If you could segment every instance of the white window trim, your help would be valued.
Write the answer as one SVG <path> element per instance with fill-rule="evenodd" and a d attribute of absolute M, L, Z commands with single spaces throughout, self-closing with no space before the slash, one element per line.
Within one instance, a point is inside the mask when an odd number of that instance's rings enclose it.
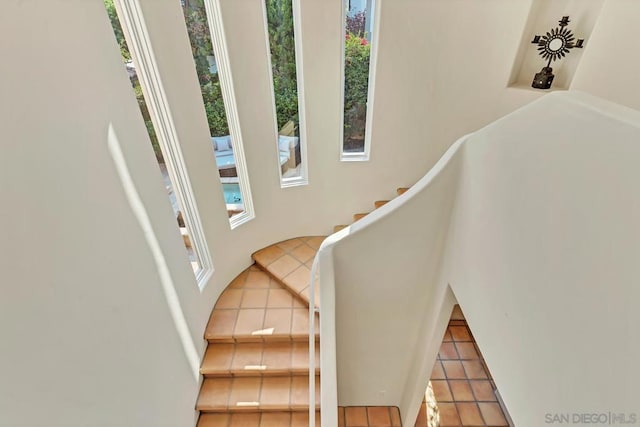
<path fill-rule="evenodd" d="M 275 150 L 278 174 L 280 182 L 281 188 L 285 188 L 305 185 L 309 185 L 308 174 L 307 145 L 306 110 L 302 68 L 303 70 L 303 58 L 301 14 L 300 0 L 292 0 L 292 8 L 294 32 L 294 39 L 296 66 L 296 79 L 298 99 L 299 131 L 299 139 L 301 158 L 300 176 L 285 178 L 283 177 L 280 163 L 278 138 L 277 115 L 275 97 L 275 90 L 273 80 L 273 72 L 271 58 L 271 54 L 266 7 L 266 0 L 261 0 L 262 4 L 263 20 L 267 56 L 268 72 L 271 90 L 271 95 L 274 114 L 274 118 Z"/>
<path fill-rule="evenodd" d="M 193 249 L 198 261 L 200 268 L 196 273 L 196 279 L 200 292 L 204 289 L 214 271 L 212 260 L 200 217 L 198 208 L 180 146 L 178 137 L 173 118 L 159 72 L 146 24 L 140 5 L 139 0 L 114 0 L 124 34 L 130 51 L 134 58 L 140 82 L 161 149 L 163 153 L 171 181 L 174 187 L 175 194 L 180 204 Z"/>
<path fill-rule="evenodd" d="M 239 185 L 242 197 L 244 212 L 230 217 L 229 222 L 232 230 L 255 218 L 255 212 L 251 192 L 247 165 L 244 150 L 233 80 L 229 60 L 228 51 L 221 9 L 220 0 L 204 0 L 204 4 L 217 66 L 219 79 L 230 133 L 233 145 L 236 168 L 239 180 Z"/>
<path fill-rule="evenodd" d="M 342 26 L 341 49 L 341 105 L 341 117 L 339 146 L 340 160 L 346 162 L 370 161 L 373 108 L 375 93 L 374 87 L 375 87 L 378 51 L 378 45 L 380 22 L 380 7 L 378 7 L 379 0 L 372 0 L 372 4 L 374 21 L 374 30 L 371 42 L 372 46 L 370 55 L 369 74 L 367 94 L 367 109 L 366 113 L 364 152 L 344 152 L 344 119 L 345 77 L 345 48 L 344 35 L 346 32 L 346 12 L 349 0 L 342 0 Z"/>

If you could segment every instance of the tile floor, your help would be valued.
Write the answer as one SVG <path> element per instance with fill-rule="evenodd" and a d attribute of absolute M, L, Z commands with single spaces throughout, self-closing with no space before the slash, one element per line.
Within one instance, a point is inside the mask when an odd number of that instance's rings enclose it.
<path fill-rule="evenodd" d="M 399 409 L 396 407 L 382 407 L 371 406 L 367 407 L 338 407 L 338 427 L 400 427 L 401 425 Z"/>
<path fill-rule="evenodd" d="M 505 427 L 509 425 L 495 394 L 495 385 L 487 367 L 459 306 L 455 306 L 436 361 L 433 370 L 430 383 L 435 402 L 428 402 L 427 419 L 433 420 L 429 427 L 435 426 L 446 427 L 461 427 L 480 426 Z M 439 417 L 439 424 L 432 422 Z"/>

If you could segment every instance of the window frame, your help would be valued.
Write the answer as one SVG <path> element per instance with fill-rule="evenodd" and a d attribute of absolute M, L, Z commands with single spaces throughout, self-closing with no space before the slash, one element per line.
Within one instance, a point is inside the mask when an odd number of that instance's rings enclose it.
<path fill-rule="evenodd" d="M 261 2 L 263 17 L 263 25 L 266 44 L 267 61 L 270 86 L 271 100 L 274 112 L 273 117 L 273 122 L 275 138 L 275 154 L 279 180 L 281 188 L 309 185 L 308 172 L 307 141 L 306 112 L 303 78 L 303 55 L 301 27 L 301 15 L 300 0 L 292 0 L 292 15 L 294 31 L 294 47 L 296 71 L 296 82 L 298 102 L 299 132 L 299 138 L 301 162 L 300 175 L 295 177 L 285 178 L 282 173 L 279 154 L 279 130 L 277 124 L 277 114 L 275 96 L 275 90 L 273 76 L 273 72 L 266 6 L 266 0 L 260 0 Z"/>
<path fill-rule="evenodd" d="M 255 211 L 252 197 L 240 123 L 234 87 L 233 77 L 231 70 L 223 21 L 222 16 L 220 0 L 203 0 L 218 72 L 223 101 L 231 138 L 234 149 L 235 162 L 244 211 L 228 219 L 232 230 L 250 221 L 255 218 Z"/>
<path fill-rule="evenodd" d="M 179 202 L 192 247 L 200 267 L 195 276 L 198 288 L 202 292 L 215 270 L 199 212 L 185 163 L 173 117 L 162 82 L 142 10 L 138 0 L 113 0 L 115 5 L 125 38 L 136 67 L 137 73 L 150 115 L 173 187 L 175 195 Z"/>
<path fill-rule="evenodd" d="M 369 68 L 365 124 L 365 131 L 364 148 L 363 152 L 344 152 L 344 132 L 345 116 L 344 112 L 345 96 L 345 43 L 344 36 L 346 32 L 346 25 L 347 9 L 351 0 L 342 0 L 342 31 L 340 40 L 341 44 L 341 65 L 340 108 L 341 114 L 339 146 L 340 161 L 345 162 L 361 162 L 370 160 L 371 148 L 372 119 L 375 94 L 375 85 L 377 64 L 380 21 L 380 6 L 381 0 L 371 0 L 371 6 L 373 10 L 371 15 L 374 19 Z"/>

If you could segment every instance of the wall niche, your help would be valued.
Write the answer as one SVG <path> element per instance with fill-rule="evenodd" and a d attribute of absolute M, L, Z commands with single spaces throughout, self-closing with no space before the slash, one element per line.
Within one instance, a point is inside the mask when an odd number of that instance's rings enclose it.
<path fill-rule="evenodd" d="M 533 0 L 512 69 L 508 85 L 510 87 L 533 90 L 542 92 L 552 90 L 565 90 L 569 88 L 585 49 L 589 48 L 590 37 L 600 13 L 604 0 Z M 555 77 L 551 89 L 533 89 L 531 85 L 535 74 L 539 72 L 548 62 L 538 54 L 538 45 L 531 42 L 535 35 L 544 35 L 553 28 L 557 28 L 563 16 L 570 16 L 570 22 L 566 28 L 570 29 L 576 38 L 584 39 L 584 49 L 573 48 L 564 58 L 551 63 Z"/>

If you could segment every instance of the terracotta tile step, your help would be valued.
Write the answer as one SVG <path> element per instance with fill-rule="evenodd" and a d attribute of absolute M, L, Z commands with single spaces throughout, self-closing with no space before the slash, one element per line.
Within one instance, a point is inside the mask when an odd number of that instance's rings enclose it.
<path fill-rule="evenodd" d="M 309 423 L 308 412 L 259 412 L 237 413 L 230 414 L 224 413 L 204 413 L 200 416 L 197 427 L 308 427 Z M 316 426 L 320 427 L 320 413 L 316 410 Z"/>
<path fill-rule="evenodd" d="M 407 191 L 409 190 L 409 188 L 403 187 L 399 188 L 397 188 L 397 191 L 396 189 L 398 195 L 402 195 L 403 194 Z"/>
<path fill-rule="evenodd" d="M 333 231 L 334 233 L 339 231 L 349 226 L 347 225 L 336 225 L 335 227 L 334 225 Z"/>
<path fill-rule="evenodd" d="M 338 427 L 401 427 L 401 421 L 398 407 L 382 406 L 350 406 L 348 407 L 338 407 Z"/>
<path fill-rule="evenodd" d="M 309 321 L 309 309 L 304 307 L 286 308 L 268 308 L 214 309 L 205 332 L 205 338 L 210 342 L 224 342 L 228 343 L 241 342 L 308 341 Z M 319 333 L 319 320 L 317 312 L 315 318 L 315 331 L 317 337 Z"/>
<path fill-rule="evenodd" d="M 205 378 L 202 385 L 196 405 L 196 409 L 202 412 L 246 412 L 269 411 L 308 411 L 309 399 L 308 376 L 254 376 L 250 377 L 216 378 Z M 316 399 L 315 405 L 319 410 L 320 384 L 320 377 L 316 375 L 315 386 L 316 391 L 315 395 Z"/>
<path fill-rule="evenodd" d="M 292 239 L 275 244 L 256 252 L 252 256 L 257 265 L 265 271 L 307 307 L 309 303 L 311 268 L 317 251 L 325 237 L 321 236 Z M 319 307 L 319 292 L 316 286 L 315 299 L 315 306 Z"/>
<path fill-rule="evenodd" d="M 254 260 L 262 265 L 268 265 L 285 255 L 289 255 L 296 259 L 298 262 L 305 263 L 312 259 L 326 236 L 306 236 L 283 241 L 266 247 L 252 254 Z"/>
<path fill-rule="evenodd" d="M 297 375 L 308 375 L 309 365 L 309 347 L 308 342 L 294 342 L 270 343 L 237 343 L 233 344 L 221 343 L 209 344 L 200 371 L 205 377 L 236 376 L 251 376 L 262 375 L 266 376 Z M 316 372 L 319 373 L 319 342 L 316 342 L 315 350 L 316 356 Z"/>
<path fill-rule="evenodd" d="M 354 222 L 359 220 L 369 214 L 367 213 L 358 213 L 353 215 L 353 220 Z"/>
<path fill-rule="evenodd" d="M 389 200 L 379 200 L 374 202 L 374 205 L 376 209 L 381 207 L 382 206 L 383 206 L 389 202 Z"/>

